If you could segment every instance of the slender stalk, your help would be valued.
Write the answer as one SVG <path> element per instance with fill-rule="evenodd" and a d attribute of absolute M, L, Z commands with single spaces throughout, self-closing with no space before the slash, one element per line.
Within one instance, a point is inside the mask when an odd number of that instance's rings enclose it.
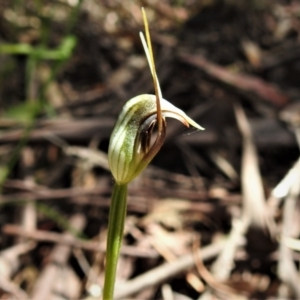
<path fill-rule="evenodd" d="M 163 125 L 164 127 L 161 106 L 162 95 L 157 75 L 156 71 L 154 58 L 152 48 L 150 33 L 147 19 L 145 10 L 142 6 L 142 12 L 145 29 L 146 38 L 147 42 L 147 45 L 144 44 L 144 39 L 145 38 L 141 37 L 144 48 L 148 61 L 150 69 L 152 74 L 155 93 L 156 97 L 157 113 L 158 137 L 160 136 L 163 130 Z"/>
<path fill-rule="evenodd" d="M 125 218 L 126 214 L 127 201 L 127 184 L 119 185 L 115 183 L 113 191 L 110 209 L 109 218 L 108 228 L 107 243 L 106 258 L 105 277 L 103 295 L 103 300 L 113 300 L 114 285 L 115 281 L 117 264 L 121 245 L 122 241 Z"/>

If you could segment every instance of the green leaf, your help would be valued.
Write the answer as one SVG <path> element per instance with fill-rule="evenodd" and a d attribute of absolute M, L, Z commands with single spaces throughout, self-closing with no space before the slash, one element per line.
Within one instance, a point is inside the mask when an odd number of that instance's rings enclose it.
<path fill-rule="evenodd" d="M 8 167 L 4 165 L 5 166 L 0 166 L 0 186 L 2 185 L 7 178 L 9 173 L 9 169 Z"/>
<path fill-rule="evenodd" d="M 41 108 L 41 104 L 40 103 L 36 101 L 37 102 L 27 102 L 17 105 L 11 107 L 5 112 L 4 113 L 3 117 L 10 118 L 20 122 L 28 123 L 28 122 L 32 121 L 39 112 Z"/>

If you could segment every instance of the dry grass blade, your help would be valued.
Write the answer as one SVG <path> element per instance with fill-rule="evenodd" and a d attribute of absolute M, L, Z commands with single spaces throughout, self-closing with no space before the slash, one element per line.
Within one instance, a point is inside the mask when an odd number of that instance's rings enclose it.
<path fill-rule="evenodd" d="M 291 186 L 299 179 L 300 167 L 300 157 L 297 161 L 290 169 L 284 177 L 277 185 L 272 191 L 271 195 L 268 200 L 268 206 L 271 210 L 271 215 L 275 215 L 277 209 L 283 199 L 288 196 Z"/>
<path fill-rule="evenodd" d="M 35 243 L 31 242 L 24 242 L 26 243 L 21 243 L 5 250 L 0 252 L 0 268 L 1 272 L 0 277 L 0 289 L 14 296 L 14 298 L 21 300 L 29 299 L 28 295 L 20 288 L 15 283 L 10 280 L 10 278 L 16 271 L 20 266 L 20 258 L 19 260 L 20 255 L 27 253 L 35 247 Z"/>
<path fill-rule="evenodd" d="M 28 300 L 30 299 L 26 293 L 13 282 L 8 279 L 4 277 L 0 277 L 0 289 L 12 295 L 12 297 L 7 299 Z"/>
<path fill-rule="evenodd" d="M 161 291 L 162 289 L 163 300 L 175 300 L 174 297 L 172 289 L 170 285 L 169 284 L 165 284 L 163 285 Z"/>
<path fill-rule="evenodd" d="M 243 215 L 241 220 L 237 219 L 232 221 L 232 229 L 230 233 L 229 238 L 221 254 L 218 258 L 213 267 L 213 273 L 217 279 L 223 281 L 229 278 L 233 265 L 234 258 L 238 245 L 245 234 L 249 226 L 259 227 L 262 231 L 269 225 L 263 188 L 261 177 L 258 164 L 258 160 L 256 150 L 252 138 L 251 128 L 241 107 L 237 103 L 234 108 L 239 129 L 242 135 L 243 139 L 242 172 L 241 177 L 242 183 Z"/>
<path fill-rule="evenodd" d="M 278 198 L 283 198 L 287 196 L 291 187 L 294 183 L 299 178 L 300 162 L 300 157 L 291 169 L 290 169 L 286 175 L 278 185 L 274 188 L 272 192 L 272 196 Z"/>
<path fill-rule="evenodd" d="M 35 247 L 35 243 L 31 242 L 25 242 L 16 245 L 12 247 L 0 252 L 0 264 L 1 276 L 7 278 L 11 277 L 12 275 L 20 266 L 19 256 L 26 253 L 31 250 Z"/>
<path fill-rule="evenodd" d="M 284 237 L 281 241 L 283 243 L 291 249 L 298 251 L 300 251 L 300 240 L 298 239 L 296 239 L 288 237 Z"/>
<path fill-rule="evenodd" d="M 99 166 L 107 170 L 109 170 L 108 162 L 107 158 L 107 154 L 99 150 L 90 149 L 85 147 L 68 146 L 64 148 L 65 153 L 68 155 L 77 157 L 84 160 L 88 163 L 94 166 Z"/>
<path fill-rule="evenodd" d="M 242 183 L 243 205 L 243 217 L 249 220 L 249 226 L 260 227 L 263 231 L 269 224 L 267 213 L 266 204 L 262 180 L 259 168 L 259 165 L 257 153 L 252 137 L 250 125 L 242 108 L 238 103 L 234 106 L 237 123 L 243 139 L 243 146 L 241 178 Z"/>
<path fill-rule="evenodd" d="M 234 266 L 234 257 L 236 252 L 238 248 L 241 244 L 246 231 L 249 225 L 248 220 L 244 219 L 237 219 L 232 221 L 232 227 L 231 231 L 222 251 L 215 262 L 212 268 L 212 272 L 215 278 L 220 281 L 224 281 L 228 279 L 232 270 Z"/>
<path fill-rule="evenodd" d="M 299 275 L 293 258 L 293 252 L 291 248 L 284 242 L 285 238 L 290 238 L 294 234 L 299 235 L 299 231 L 300 229 L 295 222 L 297 222 L 296 213 L 299 219 L 299 206 L 297 205 L 298 199 L 300 192 L 300 186 L 299 179 L 300 175 L 299 168 L 297 168 L 298 173 L 297 180 L 294 181 L 290 187 L 289 193 L 286 198 L 284 204 L 283 213 L 282 236 L 283 241 L 280 244 L 279 252 L 278 273 L 279 278 L 287 285 L 289 289 L 299 300 L 300 296 Z M 280 295 L 285 297 L 288 295 Z M 297 232 L 295 234 L 295 228 Z"/>

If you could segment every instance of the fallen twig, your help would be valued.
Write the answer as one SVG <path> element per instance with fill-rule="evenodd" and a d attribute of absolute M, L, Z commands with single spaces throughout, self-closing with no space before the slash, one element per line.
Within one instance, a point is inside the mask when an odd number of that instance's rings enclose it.
<path fill-rule="evenodd" d="M 67 235 L 57 233 L 40 230 L 36 230 L 28 231 L 19 226 L 8 224 L 2 228 L 3 233 L 10 235 L 20 236 L 37 241 L 51 242 L 66 245 L 85 250 L 97 252 L 98 251 L 105 252 L 105 247 L 98 242 L 94 241 L 87 241 L 81 240 L 73 236 L 65 236 Z M 154 250 L 146 249 L 142 249 L 137 247 L 124 245 L 121 249 L 121 253 L 125 255 L 137 257 L 149 257 L 153 258 L 157 257 L 157 252 Z"/>
<path fill-rule="evenodd" d="M 282 92 L 277 88 L 261 79 L 259 79 L 253 76 L 239 73 L 235 74 L 218 65 L 217 65 L 198 55 L 197 56 L 190 54 L 181 52 L 179 56 L 181 60 L 194 66 L 202 70 L 214 78 L 237 88 L 243 91 L 247 92 L 251 92 L 258 96 L 266 101 L 270 102 L 277 106 L 281 107 L 285 105 L 289 102 L 289 97 Z"/>

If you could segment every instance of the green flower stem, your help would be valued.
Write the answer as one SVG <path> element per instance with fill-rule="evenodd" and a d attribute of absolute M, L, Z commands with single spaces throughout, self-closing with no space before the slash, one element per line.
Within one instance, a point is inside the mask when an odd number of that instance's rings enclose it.
<path fill-rule="evenodd" d="M 127 201 L 127 184 L 117 185 L 119 184 L 115 183 L 112 196 L 109 218 L 107 241 L 106 259 L 105 276 L 103 295 L 103 300 L 113 300 L 114 285 L 115 281 L 117 265 L 120 249 L 122 241 L 125 218 L 126 214 Z"/>

